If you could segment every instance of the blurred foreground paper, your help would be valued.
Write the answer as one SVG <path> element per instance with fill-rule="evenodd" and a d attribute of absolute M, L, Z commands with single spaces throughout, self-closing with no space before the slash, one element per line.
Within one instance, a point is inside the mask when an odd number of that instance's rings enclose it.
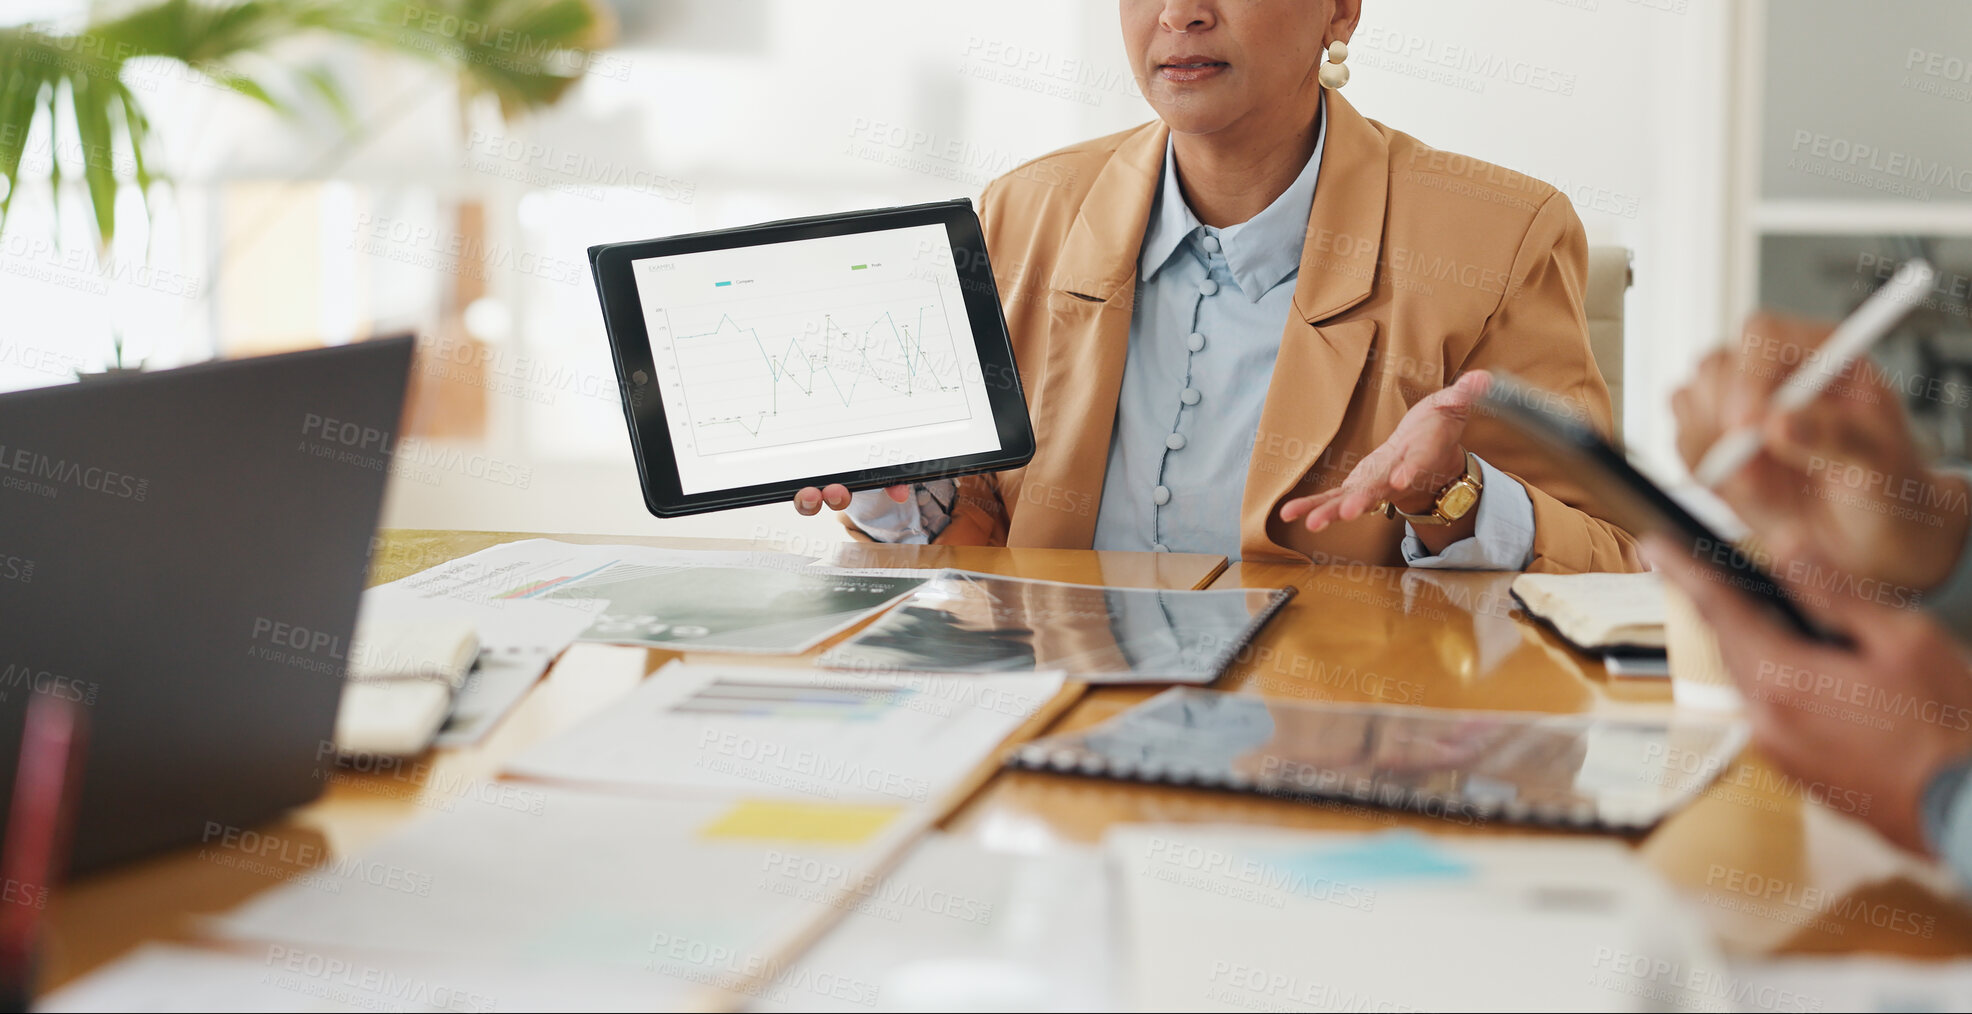
<path fill-rule="evenodd" d="M 1738 1011 L 1768 1011 L 1780 1010 L 1861 1012 L 1954 1011 L 1972 1010 L 1972 960 L 1915 960 L 1872 955 L 1830 956 L 1735 960 L 1731 965 L 1733 997 Z"/>
<path fill-rule="evenodd" d="M 841 922 L 793 964 L 787 983 L 842 983 L 845 988 L 829 991 L 788 988 L 758 996 L 746 1008 L 751 1011 L 986 1010 L 1104 1011 L 1116 1009 L 1109 886 L 1100 849 L 1059 843 L 1040 854 L 1017 854 L 988 848 L 966 836 L 928 834 L 889 875 L 858 888 Z"/>
<path fill-rule="evenodd" d="M 1126 959 L 1117 972 L 1137 1010 L 1731 1010 L 1729 1001 L 1708 991 L 1726 971 L 1702 926 L 1623 841 L 1449 838 L 1408 832 L 1314 833 L 1220 825 L 1122 825 L 1104 837 Z"/>
<path fill-rule="evenodd" d="M 332 858 L 308 883 L 291 883 L 263 893 L 212 922 L 212 932 L 241 944 L 348 953 L 372 964 L 445 959 L 590 969 L 611 979 L 641 974 L 656 998 L 698 991 L 757 995 L 785 972 L 792 945 L 836 912 L 844 897 L 923 828 L 906 808 L 855 845 L 777 838 L 769 827 L 748 835 L 707 832 L 729 823 L 732 801 L 676 801 L 528 789 L 501 782 L 506 791 L 418 821 L 366 852 Z"/>
<path fill-rule="evenodd" d="M 34 1010 L 50 1012 L 116 1011 L 199 1012 L 222 1011 L 310 1012 L 319 1011 L 416 1011 L 447 1012 L 575 1009 L 605 1011 L 636 1011 L 674 1008 L 689 996 L 684 983 L 653 983 L 647 974 L 568 965 L 371 956 L 267 944 L 236 951 L 152 943 L 42 998 Z"/>

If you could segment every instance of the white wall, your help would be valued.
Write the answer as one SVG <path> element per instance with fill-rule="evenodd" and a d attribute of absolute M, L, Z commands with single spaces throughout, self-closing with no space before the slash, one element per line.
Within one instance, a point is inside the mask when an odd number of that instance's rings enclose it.
<path fill-rule="evenodd" d="M 663 0 L 633 5 L 623 44 L 555 111 L 503 129 L 480 119 L 447 128 L 443 92 L 418 91 L 441 118 L 395 116 L 391 128 L 350 149 L 344 166 L 391 165 L 401 183 L 427 194 L 476 193 L 490 204 L 493 247 L 575 260 L 586 245 L 824 211 L 975 195 L 987 180 L 1032 155 L 1150 118 L 1124 64 L 1114 4 L 1052 0 Z M 1555 181 L 1575 197 L 1593 242 L 1620 242 L 1636 250 L 1636 287 L 1629 296 L 1629 437 L 1650 461 L 1669 462 L 1670 434 L 1661 404 L 1696 352 L 1724 333 L 1720 297 L 1728 40 L 1726 4 L 1682 0 L 1367 0 L 1347 95 L 1366 113 L 1429 142 Z M 490 278 L 495 339 L 514 367 L 517 392 L 493 394 L 490 444 L 477 450 L 527 470 L 525 488 L 449 472 L 395 484 L 386 522 L 406 526 L 836 538 L 836 529 L 777 507 L 674 522 L 650 519 L 640 504 L 593 293 L 586 282 L 509 269 Z M 235 130 L 218 129 L 207 101 L 196 125 L 172 122 L 171 107 L 153 113 L 210 167 L 283 164 L 266 153 L 291 143 L 246 103 L 234 101 Z M 427 153 L 477 135 L 482 155 L 508 139 L 522 141 L 577 169 L 546 173 L 558 190 L 541 190 L 541 163 L 491 156 L 493 167 L 537 184 Z M 380 259 L 335 272 L 373 281 L 321 301 L 364 300 L 415 268 Z M 366 71 L 358 83 L 361 115 L 380 116 L 403 101 L 401 83 Z M 596 187 L 614 165 L 655 172 L 660 185 L 627 191 Z M 392 184 L 364 171 L 348 204 L 361 213 L 365 189 Z M 344 313 L 349 320 L 388 319 L 389 313 Z"/>
<path fill-rule="evenodd" d="M 629 202 L 619 208 L 556 197 L 556 221 L 586 212 L 592 224 L 575 230 L 583 243 L 858 206 L 970 196 L 997 171 L 1058 146 L 1148 119 L 1124 63 L 1113 6 L 1104 4 L 775 3 L 722 37 L 716 18 L 689 18 L 668 49 L 665 16 L 656 15 L 629 81 L 592 81 L 577 104 L 583 115 L 622 128 L 607 140 L 562 115 L 521 128 L 567 147 L 647 158 L 695 188 L 690 205 Z M 1629 435 L 1644 459 L 1671 471 L 1665 399 L 1697 353 L 1724 334 L 1720 302 L 1724 222 L 1727 13 L 1722 5 L 1665 0 L 1493 0 L 1370 0 L 1353 51 L 1350 97 L 1364 112 L 1441 147 L 1474 155 L 1553 181 L 1573 196 L 1594 243 L 1622 243 L 1636 251 L 1636 287 L 1629 296 Z M 776 508 L 681 522 L 654 522 L 634 499 L 620 417 L 609 404 L 584 404 L 579 424 L 565 408 L 520 426 L 518 455 L 552 469 L 556 478 L 528 489 L 421 487 L 397 498 L 392 519 L 402 524 L 698 533 L 835 535 Z M 550 318 L 519 311 L 523 337 L 606 376 L 589 292 L 533 293 L 554 307 Z M 563 325 L 554 339 L 527 325 L 550 319 Z M 552 447 L 525 438 L 553 432 Z"/>

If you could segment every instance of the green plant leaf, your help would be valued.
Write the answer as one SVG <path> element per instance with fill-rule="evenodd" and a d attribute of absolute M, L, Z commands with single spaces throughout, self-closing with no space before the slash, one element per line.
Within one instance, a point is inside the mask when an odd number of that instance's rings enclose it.
<path fill-rule="evenodd" d="M 119 185 L 115 172 L 116 150 L 111 129 L 112 114 L 120 115 L 120 110 L 114 109 L 119 97 L 112 82 L 87 74 L 70 76 L 71 104 L 76 121 L 84 181 L 93 213 L 98 240 L 102 250 L 107 250 L 114 235 L 116 198 Z"/>
<path fill-rule="evenodd" d="M 116 86 L 133 163 L 135 179 L 148 204 L 149 189 L 155 181 L 147 166 L 144 150 L 149 140 L 149 122 L 134 94 L 119 81 Z"/>
<path fill-rule="evenodd" d="M 299 70 L 300 80 L 329 107 L 345 130 L 353 130 L 357 125 L 357 118 L 333 75 L 325 65 L 315 65 Z"/>
<path fill-rule="evenodd" d="M 53 36 L 34 26 L 0 28 L 0 171 L 9 188 L 0 201 L 0 231 L 21 184 L 18 178 L 30 127 L 46 111 L 51 145 L 58 152 L 62 112 L 72 112 L 84 154 L 84 174 L 99 239 L 107 245 L 114 228 L 118 124 L 147 210 L 152 176 L 144 158 L 151 132 L 139 98 L 121 80 L 122 67 L 135 57 L 164 57 L 198 69 L 219 84 L 289 116 L 293 112 L 267 76 L 240 71 L 238 58 L 254 55 L 301 33 L 325 32 L 437 63 L 454 71 L 463 97 L 492 94 L 508 118 L 555 103 L 580 80 L 585 55 L 609 41 L 615 26 L 601 0 L 152 0 L 90 25 L 78 35 Z M 296 70 L 297 84 L 329 105 L 347 130 L 361 128 L 334 78 L 322 67 Z M 55 195 L 55 232 L 59 241 L 62 170 L 59 158 L 52 160 L 49 180 Z"/>
<path fill-rule="evenodd" d="M 57 105 L 60 100 L 60 81 L 51 79 L 47 95 L 46 111 L 48 116 L 50 147 L 50 177 L 52 240 L 59 249 L 61 243 L 61 187 L 63 175 L 59 155 L 60 122 Z"/>
<path fill-rule="evenodd" d="M 4 232 L 7 212 L 21 188 L 20 165 L 46 80 L 38 68 L 9 60 L 4 71 L 4 83 L 0 85 L 0 174 L 8 181 L 8 191 L 0 200 L 0 232 Z"/>
<path fill-rule="evenodd" d="M 199 67 L 200 71 L 231 90 L 259 102 L 284 115 L 291 114 L 291 108 L 276 98 L 257 81 L 220 64 L 209 64 Z"/>

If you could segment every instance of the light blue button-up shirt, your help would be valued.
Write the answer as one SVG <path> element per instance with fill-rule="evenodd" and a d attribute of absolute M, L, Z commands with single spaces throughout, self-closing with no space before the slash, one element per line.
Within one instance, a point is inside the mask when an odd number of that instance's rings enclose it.
<path fill-rule="evenodd" d="M 1159 189 L 1142 244 L 1126 360 L 1093 543 L 1095 549 L 1210 553 L 1239 560 L 1241 500 L 1255 437 L 1292 298 L 1326 142 L 1325 114 L 1314 151 L 1296 180 L 1265 209 L 1246 222 L 1218 230 L 1200 223 L 1184 199 L 1169 141 Z M 1534 531 L 1533 507 L 1524 487 L 1482 460 L 1483 492 L 1474 535 L 1432 556 L 1409 529 L 1401 549 L 1408 563 L 1422 567 L 1518 570 L 1532 557 Z M 925 542 L 943 529 L 954 493 L 950 481 L 920 486 L 911 502 L 897 506 L 880 492 L 857 494 L 848 514 L 863 531 L 882 541 Z"/>
<path fill-rule="evenodd" d="M 1266 208 L 1246 222 L 1220 229 L 1201 224 L 1183 198 L 1171 143 L 1139 258 L 1138 287 L 1117 411 L 1093 548 L 1212 553 L 1239 560 L 1241 500 L 1258 425 L 1292 300 L 1327 137 L 1325 117 L 1313 153 L 1296 180 Z M 1485 486 L 1474 535 L 1433 557 L 1411 531 L 1402 545 L 1406 561 L 1415 566 L 1520 569 L 1532 555 L 1534 522 L 1531 501 L 1519 483 L 1481 462 Z"/>

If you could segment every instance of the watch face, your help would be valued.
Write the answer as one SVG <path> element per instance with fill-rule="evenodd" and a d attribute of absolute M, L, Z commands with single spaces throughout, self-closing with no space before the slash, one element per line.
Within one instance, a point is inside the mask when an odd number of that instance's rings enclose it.
<path fill-rule="evenodd" d="M 1438 502 L 1438 514 L 1453 520 L 1459 520 L 1475 506 L 1479 498 L 1479 492 L 1470 483 L 1459 481 L 1446 490 Z"/>

